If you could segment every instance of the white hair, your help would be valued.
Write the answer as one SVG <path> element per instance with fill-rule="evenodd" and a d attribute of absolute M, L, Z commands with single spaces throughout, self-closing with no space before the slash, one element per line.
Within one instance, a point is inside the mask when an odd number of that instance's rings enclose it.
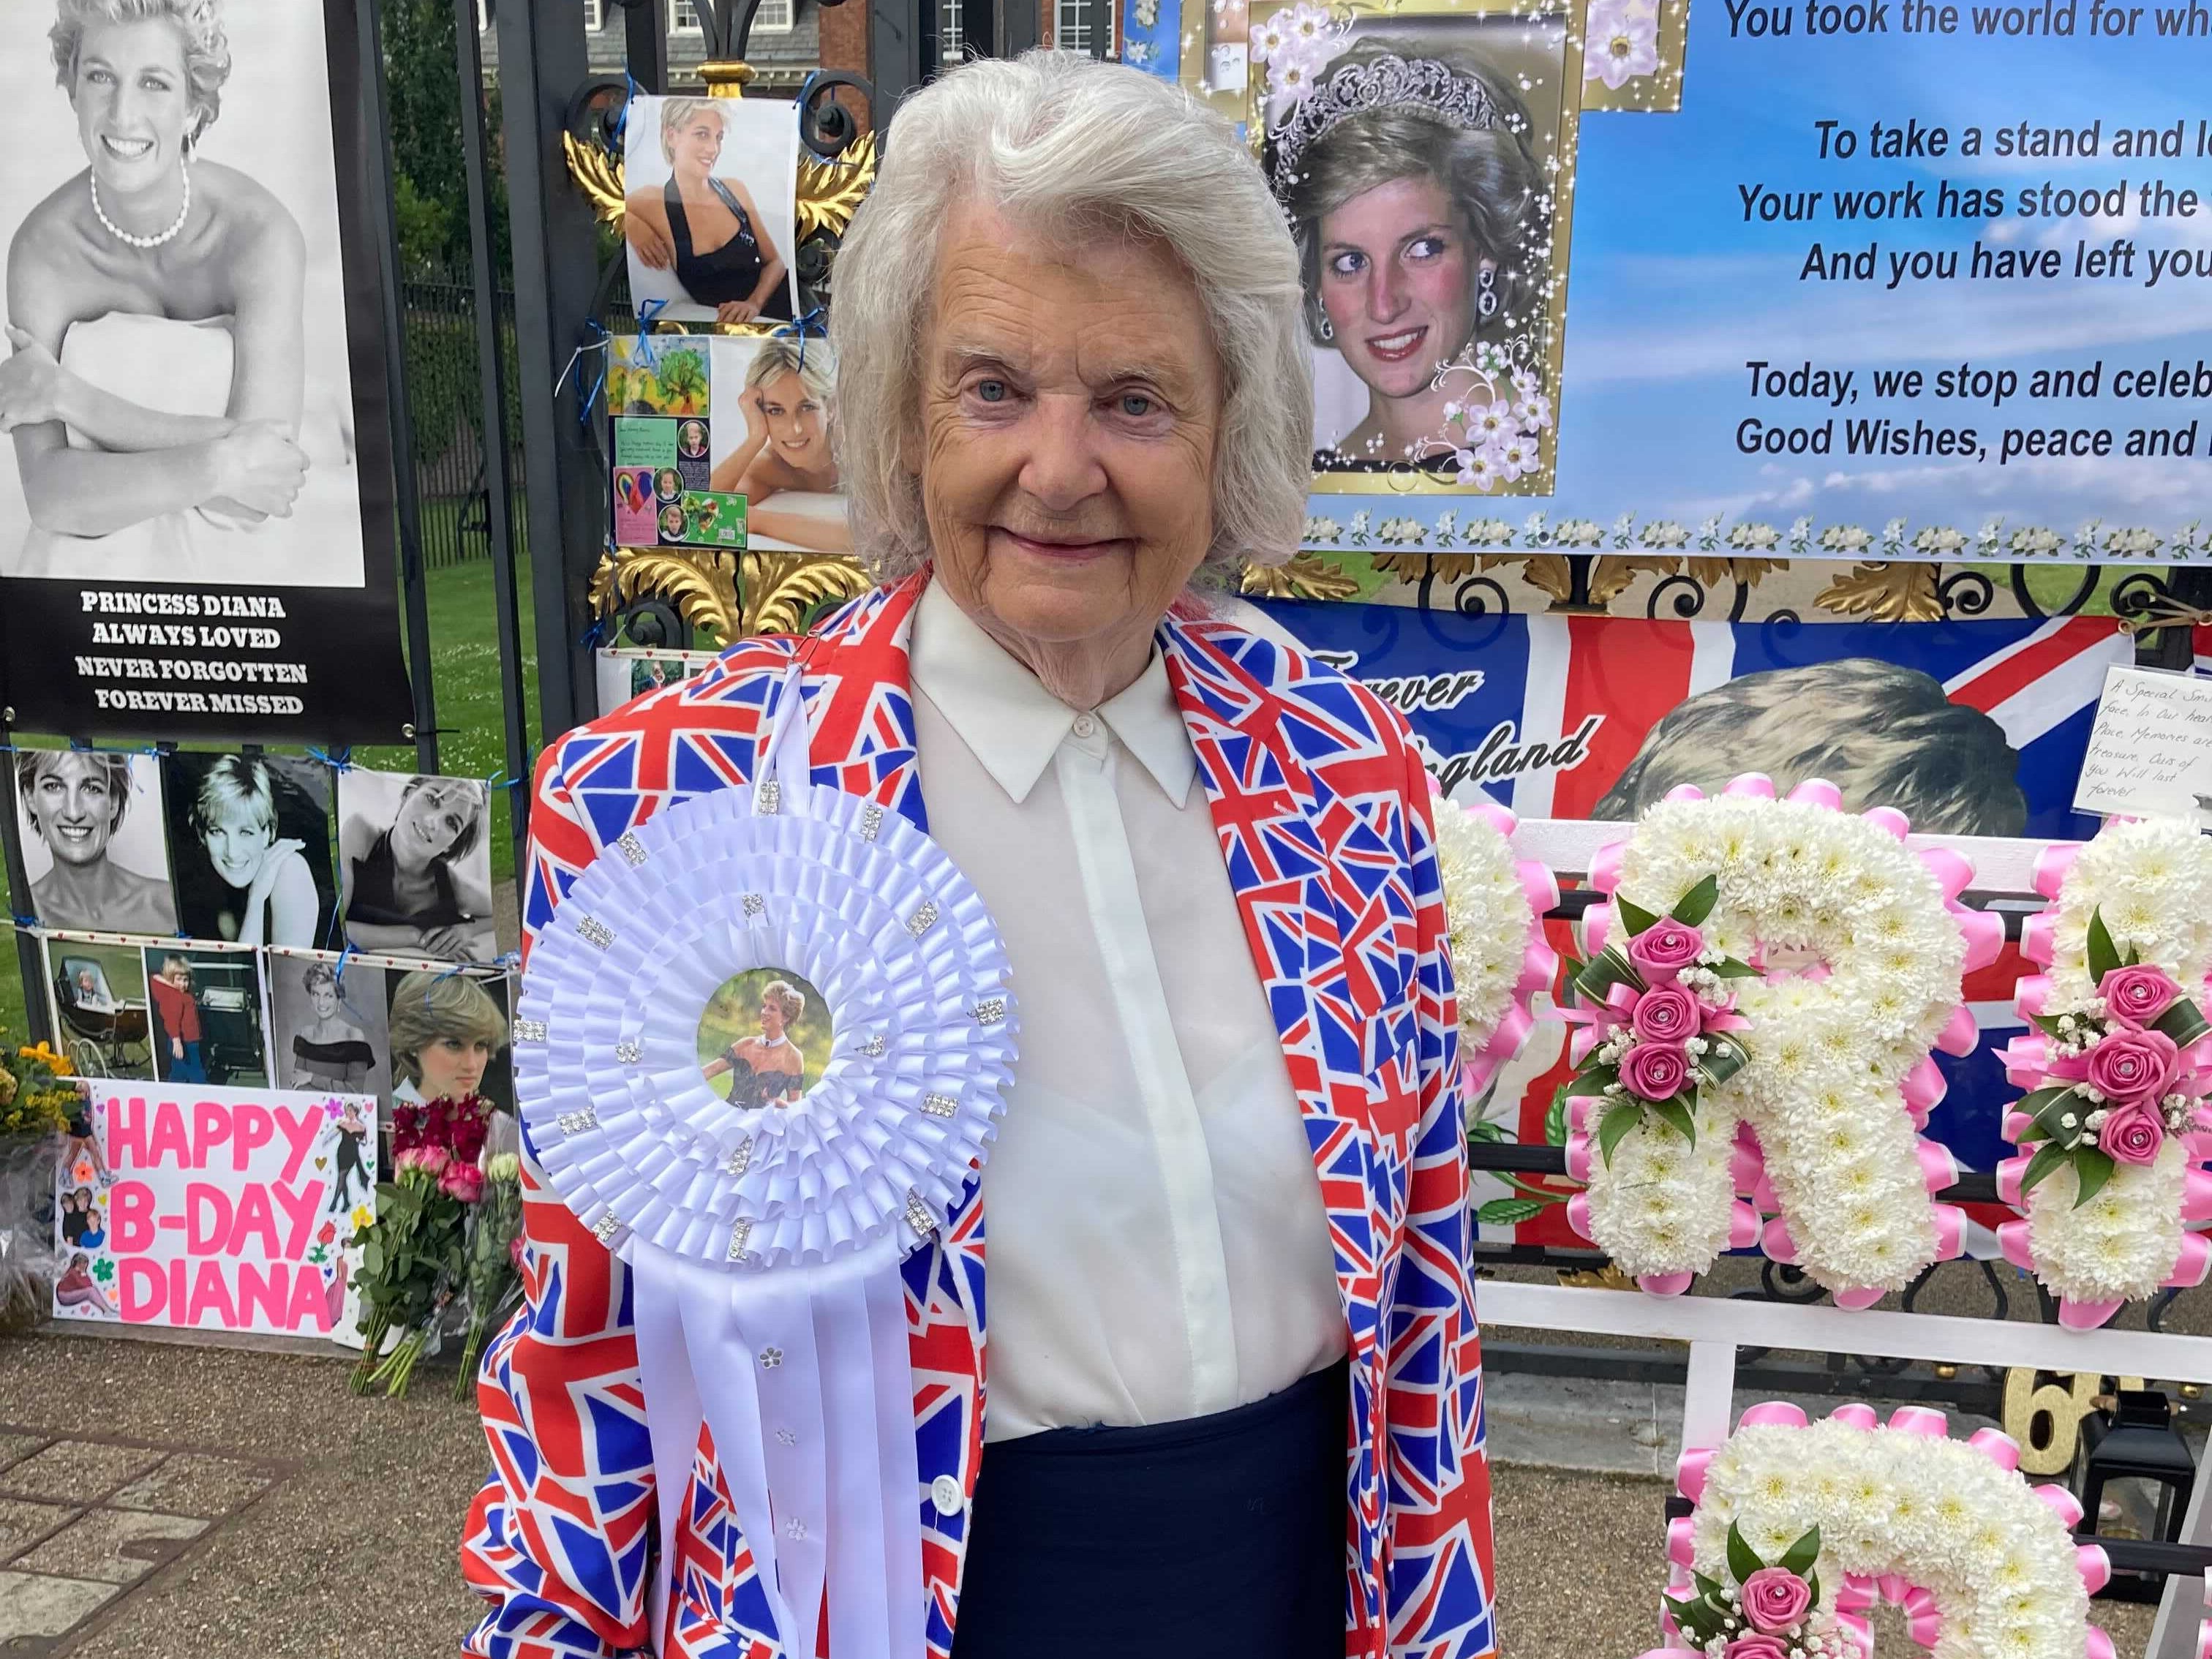
<path fill-rule="evenodd" d="M 1212 538 L 1206 565 L 1224 573 L 1241 561 L 1279 564 L 1297 548 L 1311 473 L 1312 368 L 1302 332 L 1299 255 L 1260 169 L 1226 124 L 1182 90 L 1139 71 L 1069 52 L 1031 51 L 1013 60 L 978 60 L 951 70 L 902 104 L 891 125 L 878 180 L 836 258 L 830 328 L 837 358 L 838 454 L 858 556 L 879 580 L 894 580 L 920 568 L 931 553 L 919 477 L 908 465 L 940 235 L 956 203 L 973 199 L 1045 235 L 1076 237 L 1108 227 L 1133 240 L 1163 242 L 1188 274 L 1204 308 L 1223 378 L 1223 407 L 1213 470 Z"/>

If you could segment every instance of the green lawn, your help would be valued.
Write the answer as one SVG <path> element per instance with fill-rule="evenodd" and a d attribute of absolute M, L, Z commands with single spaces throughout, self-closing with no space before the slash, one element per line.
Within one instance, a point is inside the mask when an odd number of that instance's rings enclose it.
<path fill-rule="evenodd" d="M 440 770 L 449 775 L 492 778 L 504 765 L 501 690 L 491 563 L 481 559 L 429 570 L 428 582 L 435 694 L 440 733 Z M 535 639 L 527 562 L 518 570 L 518 605 L 520 614 L 527 721 L 532 756 L 538 740 Z M 11 1047 L 28 1031 L 17 951 L 0 951 L 0 1028 Z M 502 787 L 494 791 L 491 854 L 495 879 L 507 881 L 514 872 L 510 806 L 516 790 Z M 416 763 L 411 746 L 356 748 L 353 758 L 359 765 L 410 772 Z"/>

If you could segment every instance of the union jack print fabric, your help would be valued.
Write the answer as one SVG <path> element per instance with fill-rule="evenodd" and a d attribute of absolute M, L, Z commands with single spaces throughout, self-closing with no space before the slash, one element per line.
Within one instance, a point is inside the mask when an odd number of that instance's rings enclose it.
<path fill-rule="evenodd" d="M 1280 1034 L 1328 1210 L 1351 1348 L 1345 1651 L 1348 1659 L 1481 1659 L 1496 1652 L 1491 1507 L 1455 1037 L 1456 1018 L 1425 783 L 1402 723 L 1382 700 L 1323 665 L 1224 623 L 1173 617 L 1158 635 L 1194 747 L 1255 963 Z M 779 1644 L 707 1431 L 700 1433 L 677 1536 L 660 1540 L 627 1273 L 526 1165 L 528 1302 L 485 1356 L 478 1395 L 494 1462 L 462 1540 L 464 1575 L 491 1605 L 465 1650 L 484 1659 L 584 1659 L 657 1651 L 665 1659 L 819 1659 L 829 1655 L 825 1619 L 799 1656 Z M 541 760 L 524 902 L 526 950 L 569 884 L 607 843 L 672 801 L 753 778 L 766 702 L 795 654 L 802 665 L 815 780 L 897 809 L 923 829 L 905 642 L 925 575 L 854 601 L 807 639 L 748 641 L 699 678 L 665 687 L 559 739 Z M 950 1659 L 956 1626 L 967 1512 L 941 1515 L 929 1488 L 945 1476 L 971 1495 L 983 1446 L 984 1207 L 974 1186 L 906 1267 L 930 1656 Z"/>

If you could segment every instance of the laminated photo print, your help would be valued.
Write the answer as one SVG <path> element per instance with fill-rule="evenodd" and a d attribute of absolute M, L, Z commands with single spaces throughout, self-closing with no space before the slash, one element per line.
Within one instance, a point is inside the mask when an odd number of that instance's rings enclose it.
<path fill-rule="evenodd" d="M 632 647 L 603 648 L 596 653 L 596 684 L 599 708 L 605 713 L 672 683 L 694 678 L 716 661 L 720 653 L 709 651 L 667 651 Z"/>
<path fill-rule="evenodd" d="M 392 1079 L 392 1097 L 396 1110 L 480 1094 L 493 1109 L 486 1153 L 520 1150 L 510 1039 L 511 979 L 505 974 L 426 968 L 414 970 L 387 969 L 389 1050 Z"/>
<path fill-rule="evenodd" d="M 832 446 L 836 424 L 834 356 L 827 339 L 795 331 L 763 337 L 715 337 L 711 342 L 714 404 L 711 423 L 711 491 L 744 498 L 745 544 L 757 550 L 848 554 L 852 549 L 845 500 Z"/>
<path fill-rule="evenodd" d="M 386 773 L 350 766 L 340 773 L 337 786 L 343 937 L 359 952 L 456 962 L 489 962 L 498 954 L 491 897 L 489 788 L 481 780 Z"/>
<path fill-rule="evenodd" d="M 1328 9 L 1304 1 L 1253 6 L 1248 131 L 1297 240 L 1314 371 L 1316 493 L 1553 494 L 1574 172 L 1582 91 L 1582 45 L 1573 0 L 1424 0 Z"/>
<path fill-rule="evenodd" d="M 162 1082 L 248 1087 L 270 1086 L 261 953 L 248 946 L 189 945 L 179 944 L 143 947 L 143 963 L 150 1005 L 150 1040 L 156 1078 Z"/>
<path fill-rule="evenodd" d="M 343 953 L 274 951 L 264 958 L 271 1012 L 270 1024 L 275 1086 L 344 1095 L 372 1095 L 388 1103 L 392 1088 L 386 968 Z"/>
<path fill-rule="evenodd" d="M 140 946 L 50 934 L 43 942 L 55 1042 L 80 1077 L 150 1081 L 155 1077 L 148 984 Z"/>
<path fill-rule="evenodd" d="M 158 763 L 154 756 L 76 750 L 22 750 L 15 755 L 15 804 L 29 887 L 30 909 L 42 926 L 55 928 L 167 936 L 177 931 Z"/>
<path fill-rule="evenodd" d="M 336 897 L 331 867 L 331 773 L 327 766 L 304 759 L 261 754 L 178 751 L 165 757 L 163 787 L 180 932 L 192 939 L 307 948 L 319 946 L 331 937 Z"/>
<path fill-rule="evenodd" d="M 767 100 L 641 95 L 629 100 L 625 127 L 626 206 L 624 225 L 633 304 L 661 300 L 668 319 L 738 324 L 792 319 L 797 295 L 794 252 L 799 122 L 796 104 Z"/>

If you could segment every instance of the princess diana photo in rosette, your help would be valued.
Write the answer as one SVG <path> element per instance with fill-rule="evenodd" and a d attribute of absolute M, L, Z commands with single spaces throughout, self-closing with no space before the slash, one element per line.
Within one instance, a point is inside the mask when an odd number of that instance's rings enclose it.
<path fill-rule="evenodd" d="M 1406 4 L 1385 19 L 1363 9 L 1302 3 L 1258 14 L 1251 30 L 1251 121 L 1272 187 L 1291 220 L 1301 257 L 1306 328 L 1316 368 L 1316 490 L 1398 489 L 1549 494 L 1581 64 L 1566 7 L 1538 8 L 1533 15 Z"/>

